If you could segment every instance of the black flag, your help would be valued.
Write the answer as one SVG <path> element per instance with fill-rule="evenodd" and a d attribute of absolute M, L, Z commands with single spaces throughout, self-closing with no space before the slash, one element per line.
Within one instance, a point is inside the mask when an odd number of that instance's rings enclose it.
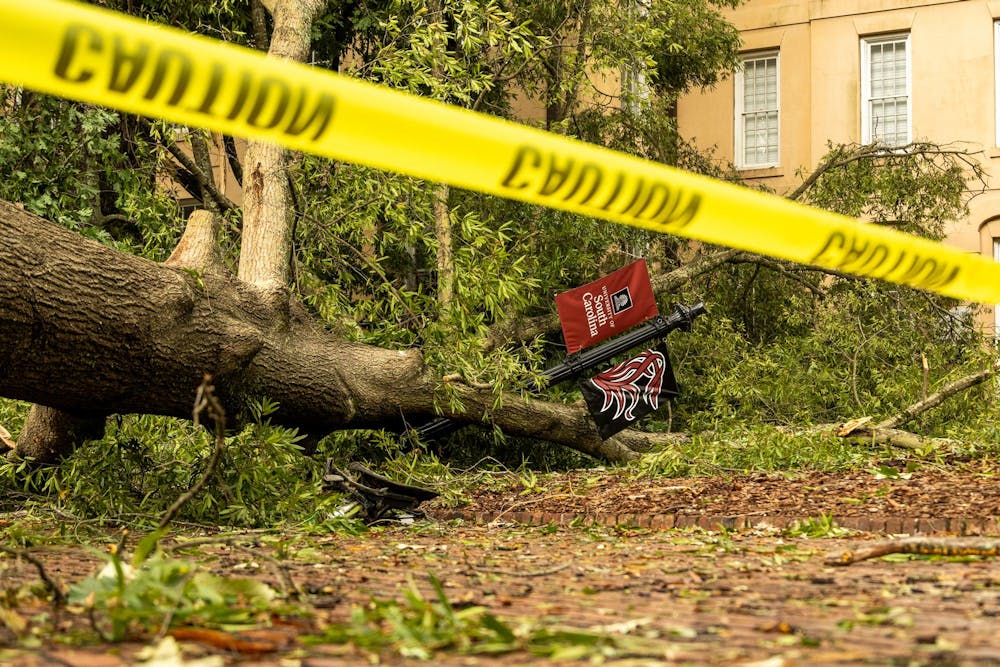
<path fill-rule="evenodd" d="M 607 439 L 658 408 L 662 401 L 679 395 L 680 391 L 676 382 L 665 342 L 660 345 L 580 383 L 583 396 L 595 421 L 602 439 Z"/>

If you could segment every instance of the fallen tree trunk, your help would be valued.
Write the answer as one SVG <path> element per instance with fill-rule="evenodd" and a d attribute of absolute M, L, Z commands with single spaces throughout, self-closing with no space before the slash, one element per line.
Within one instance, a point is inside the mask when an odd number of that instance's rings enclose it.
<path fill-rule="evenodd" d="M 189 418 L 194 394 L 206 372 L 214 376 L 217 392 L 233 422 L 238 423 L 250 401 L 264 396 L 280 405 L 271 420 L 319 436 L 338 429 L 399 428 L 437 414 L 434 399 L 442 384 L 417 350 L 390 350 L 343 340 L 324 330 L 299 303 L 281 291 L 263 290 L 233 278 L 210 259 L 200 255 L 202 270 L 183 261 L 161 264 L 113 250 L 0 201 L 0 206 L 0 395 L 55 408 L 84 423 L 117 413 L 144 413 Z M 669 437 L 628 431 L 602 442 L 584 408 L 506 396 L 498 409 L 493 392 L 460 386 L 452 388 L 464 409 L 442 411 L 443 415 L 472 424 L 487 418 L 507 433 L 541 438 L 611 461 L 632 460 L 642 450 L 669 441 Z M 174 257 L 184 259 L 187 234 Z M 66 452 L 48 452 L 53 459 Z"/>

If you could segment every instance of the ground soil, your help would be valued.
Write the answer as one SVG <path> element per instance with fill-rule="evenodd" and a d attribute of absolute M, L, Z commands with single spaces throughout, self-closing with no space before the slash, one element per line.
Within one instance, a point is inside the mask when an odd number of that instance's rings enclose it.
<path fill-rule="evenodd" d="M 681 479 L 644 479 L 617 473 L 580 472 L 526 479 L 511 477 L 505 489 L 468 490 L 464 506 L 428 503 L 428 518 L 409 525 L 387 525 L 359 535 L 249 534 L 185 554 L 218 575 L 261 578 L 311 616 L 276 615 L 268 627 L 241 635 L 245 643 L 222 648 L 204 640 L 182 639 L 183 659 L 215 658 L 223 664 L 334 665 L 407 662 L 391 646 L 374 655 L 352 646 L 304 641 L 376 599 L 403 602 L 410 582 L 426 597 L 433 596 L 429 575 L 440 578 L 448 598 L 458 609 L 480 604 L 513 628 L 574 628 L 604 638 L 604 660 L 631 664 L 806 665 L 1000 665 L 1000 567 L 992 557 L 893 555 L 843 566 L 832 564 L 828 557 L 912 534 L 926 544 L 956 544 L 964 534 L 995 554 L 1000 533 L 1000 468 L 982 464 L 936 468 L 926 465 L 912 473 L 784 474 Z M 86 614 L 72 608 L 58 612 L 34 593 L 41 590 L 37 568 L 22 559 L 0 557 L 0 664 L 21 667 L 44 664 L 109 665 L 140 664 L 139 652 L 154 640 L 146 635 L 118 645 L 80 645 L 90 628 Z M 69 585 L 94 572 L 101 564 L 100 550 L 118 539 L 111 531 L 98 549 L 42 543 L 29 549 L 53 578 Z M 496 658 L 443 649 L 435 655 L 434 664 L 538 664 L 551 660 L 523 650 Z M 0 514 L 0 535 L 10 544 L 15 527 L 23 537 L 24 517 Z M 266 652 L 250 654 L 242 650 L 252 645 Z"/>

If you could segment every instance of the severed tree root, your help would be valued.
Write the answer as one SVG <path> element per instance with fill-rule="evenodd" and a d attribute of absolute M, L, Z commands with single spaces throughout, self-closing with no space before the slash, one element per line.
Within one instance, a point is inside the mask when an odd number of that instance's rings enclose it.
<path fill-rule="evenodd" d="M 829 553 L 824 561 L 829 565 L 847 565 L 867 559 L 876 558 L 895 553 L 944 556 L 974 556 L 989 557 L 1000 556 L 1000 538 L 940 538 L 913 537 L 877 543 L 854 550 Z"/>

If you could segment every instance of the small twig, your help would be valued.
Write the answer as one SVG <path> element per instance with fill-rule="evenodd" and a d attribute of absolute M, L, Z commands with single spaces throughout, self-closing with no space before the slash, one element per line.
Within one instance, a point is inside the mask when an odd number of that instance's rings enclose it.
<path fill-rule="evenodd" d="M 200 419 L 202 412 L 207 411 L 208 416 L 214 423 L 215 442 L 212 454 L 201 477 L 189 490 L 176 499 L 161 518 L 156 530 L 162 530 L 173 520 L 183 506 L 195 496 L 203 488 L 214 473 L 218 463 L 221 458 L 225 443 L 225 429 L 226 419 L 224 409 L 214 394 L 214 387 L 211 383 L 212 377 L 206 373 L 203 380 L 197 391 L 193 413 L 193 420 L 196 426 L 200 424 Z"/>
<path fill-rule="evenodd" d="M 169 632 L 174 619 L 182 603 L 181 599 L 178 599 L 174 605 L 169 610 L 165 616 L 153 643 L 157 644 L 165 638 Z M 182 589 L 196 576 L 193 570 L 188 576 L 184 578 L 184 583 L 177 588 Z"/>
<path fill-rule="evenodd" d="M 185 541 L 162 547 L 162 551 L 166 553 L 202 546 L 213 545 L 226 545 L 249 553 L 256 558 L 264 559 L 270 565 L 282 588 L 282 594 L 287 595 L 291 594 L 297 597 L 301 596 L 302 592 L 286 569 L 277 560 L 260 552 L 259 548 L 246 546 L 239 543 L 247 541 L 246 536 L 231 536 L 227 537 L 216 537 Z"/>
<path fill-rule="evenodd" d="M 112 644 L 112 637 L 110 636 L 101 628 L 97 618 L 97 614 L 96 607 L 91 605 L 88 609 L 88 618 L 92 628 L 98 635 L 104 643 Z"/>
<path fill-rule="evenodd" d="M 531 571 L 518 571 L 472 566 L 476 571 L 491 574 L 495 574 L 507 576 L 530 577 L 537 577 L 546 576 L 557 573 L 569 567 L 569 562 L 541 570 Z"/>
<path fill-rule="evenodd" d="M 62 590 L 62 587 L 53 579 L 50 576 L 46 570 L 43 563 L 28 551 L 10 548 L 0 545 L 0 552 L 6 553 L 12 556 L 26 561 L 35 567 L 46 586 L 53 594 L 54 603 L 58 606 L 63 605 L 66 601 L 66 597 Z"/>
<path fill-rule="evenodd" d="M 239 544 L 234 544 L 233 547 L 250 554 L 255 558 L 264 560 L 270 567 L 273 574 L 277 577 L 282 595 L 287 597 L 291 595 L 295 597 L 301 597 L 302 592 L 293 579 L 285 567 L 275 558 L 267 554 L 262 553 L 259 548 L 253 548 Z"/>

